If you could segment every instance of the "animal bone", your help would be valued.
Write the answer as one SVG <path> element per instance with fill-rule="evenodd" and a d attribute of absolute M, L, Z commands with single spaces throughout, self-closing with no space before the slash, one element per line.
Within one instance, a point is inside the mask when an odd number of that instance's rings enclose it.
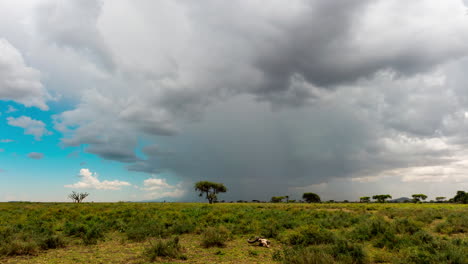
<path fill-rule="evenodd" d="M 257 242 L 259 243 L 258 246 L 261 246 L 269 248 L 270 246 L 270 241 L 266 239 L 258 237 L 257 237 L 253 240 L 248 240 L 247 239 L 248 243 L 253 243 Z"/>

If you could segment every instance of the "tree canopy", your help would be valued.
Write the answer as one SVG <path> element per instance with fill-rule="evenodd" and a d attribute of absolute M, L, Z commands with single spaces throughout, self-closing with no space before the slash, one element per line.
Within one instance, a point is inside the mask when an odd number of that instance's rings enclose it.
<path fill-rule="evenodd" d="M 313 203 L 311 202 L 317 203 L 321 202 L 321 200 L 320 196 L 314 193 L 304 193 L 302 197 L 304 201 L 308 202 L 309 203 Z"/>
<path fill-rule="evenodd" d="M 274 203 L 278 203 L 283 202 L 283 200 L 287 197 L 285 196 L 274 196 L 271 198 L 271 202 Z"/>
<path fill-rule="evenodd" d="M 199 196 L 202 197 L 205 193 L 205 198 L 207 199 L 210 204 L 217 201 L 217 194 L 220 193 L 224 193 L 228 190 L 227 189 L 222 183 L 218 183 L 206 181 L 200 181 L 194 184 L 196 185 L 194 186 L 195 190 L 199 192 Z"/>
<path fill-rule="evenodd" d="M 376 195 L 372 196 L 372 199 L 377 200 L 377 202 L 382 203 L 384 203 L 386 199 L 391 199 L 392 197 L 392 196 L 388 194 L 384 194 L 382 195 Z"/>
<path fill-rule="evenodd" d="M 427 195 L 423 194 L 413 194 L 412 196 L 414 201 L 417 202 L 421 202 L 419 201 L 423 200 L 427 199 Z"/>
<path fill-rule="evenodd" d="M 362 197 L 360 197 L 360 202 L 362 203 L 366 203 L 370 202 L 370 197 L 366 196 Z"/>
<path fill-rule="evenodd" d="M 460 203 L 467 204 L 468 202 L 468 192 L 462 191 L 457 191 L 457 193 L 453 199 L 454 202 L 456 203 Z"/>

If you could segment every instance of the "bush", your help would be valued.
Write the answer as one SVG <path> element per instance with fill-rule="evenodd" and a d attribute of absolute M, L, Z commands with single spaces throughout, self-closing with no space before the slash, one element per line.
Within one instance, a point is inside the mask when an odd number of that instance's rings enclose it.
<path fill-rule="evenodd" d="M 177 234 L 177 235 L 194 232 L 196 226 L 192 221 L 186 220 L 179 220 L 172 225 L 169 231 L 172 234 Z M 164 232 L 160 232 L 161 234 Z"/>
<path fill-rule="evenodd" d="M 305 246 L 331 243 L 335 240 L 335 236 L 332 232 L 314 225 L 309 225 L 307 226 L 301 227 L 291 230 L 284 232 L 281 238 L 281 241 L 290 245 L 300 245 Z"/>
<path fill-rule="evenodd" d="M 400 234 L 408 233 L 409 234 L 413 234 L 419 231 L 422 227 L 422 223 L 414 221 L 410 219 L 406 218 L 402 218 L 395 220 L 395 222 L 393 224 L 395 231 Z"/>
<path fill-rule="evenodd" d="M 37 243 L 33 241 L 25 241 L 17 239 L 14 240 L 7 243 L 2 243 L 0 249 L 0 255 L 10 256 L 19 255 L 35 255 L 39 252 L 39 247 Z"/>
<path fill-rule="evenodd" d="M 223 226 L 221 226 L 216 228 L 214 227 L 209 227 L 205 229 L 205 230 L 202 234 L 202 246 L 206 248 L 211 247 L 217 246 L 218 247 L 224 247 L 226 242 L 229 238 L 230 237 L 229 230 Z"/>
<path fill-rule="evenodd" d="M 381 218 L 377 218 L 372 218 L 365 221 L 356 226 L 354 230 L 350 233 L 351 238 L 360 241 L 367 241 L 379 235 L 383 234 L 389 230 L 390 224 Z"/>
<path fill-rule="evenodd" d="M 93 221 L 82 223 L 66 223 L 63 229 L 64 234 L 75 237 L 81 238 L 85 245 L 92 245 L 97 244 L 98 241 L 104 238 L 104 231 L 101 225 Z"/>
<path fill-rule="evenodd" d="M 332 256 L 323 250 L 311 247 L 296 247 L 294 248 L 289 248 L 284 250 L 282 255 L 279 253 L 274 253 L 273 260 L 277 261 L 281 261 L 286 264 L 331 264 L 335 262 Z"/>
<path fill-rule="evenodd" d="M 82 237 L 83 243 L 86 245 L 93 245 L 97 244 L 98 241 L 104 238 L 104 234 L 102 229 L 101 227 L 96 225 L 92 225 L 87 228 L 86 232 Z"/>
<path fill-rule="evenodd" d="M 41 238 L 39 244 L 40 248 L 44 250 L 50 249 L 54 249 L 64 247 L 66 244 L 63 237 L 60 235 L 48 235 L 46 236 Z"/>
<path fill-rule="evenodd" d="M 281 231 L 284 229 L 282 225 L 276 221 L 264 221 L 261 226 L 260 233 L 261 236 L 265 238 L 277 238 Z"/>
<path fill-rule="evenodd" d="M 466 214 L 452 214 L 448 216 L 446 221 L 438 224 L 435 228 L 435 231 L 441 233 L 447 234 L 466 233 L 468 232 L 468 215 Z"/>
<path fill-rule="evenodd" d="M 153 242 L 150 242 L 150 245 L 145 249 L 144 254 L 150 261 L 155 261 L 157 257 L 165 257 L 179 259 L 183 259 L 183 260 L 187 259 L 185 255 L 182 254 L 182 248 L 179 243 L 179 239 L 180 238 L 176 237 L 172 239 L 166 240 L 159 239 Z"/>
<path fill-rule="evenodd" d="M 136 242 L 140 242 L 150 237 L 157 238 L 163 238 L 167 236 L 166 229 L 161 223 L 154 220 L 147 221 L 139 220 L 135 220 L 127 225 L 125 232 L 128 239 Z"/>
<path fill-rule="evenodd" d="M 393 231 L 389 230 L 388 230 L 383 233 L 384 234 L 379 235 L 373 245 L 378 248 L 386 248 L 391 249 L 398 248 L 402 242 L 401 239 L 398 238 Z"/>
<path fill-rule="evenodd" d="M 362 246 L 362 245 L 354 243 L 344 240 L 340 240 L 332 246 L 332 255 L 338 260 L 345 263 L 351 263 L 360 264 L 367 263 L 367 258 Z"/>

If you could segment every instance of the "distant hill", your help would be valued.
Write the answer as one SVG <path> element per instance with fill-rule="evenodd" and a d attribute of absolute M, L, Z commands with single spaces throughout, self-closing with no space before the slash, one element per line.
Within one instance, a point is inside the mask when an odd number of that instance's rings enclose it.
<path fill-rule="evenodd" d="M 388 201 L 391 202 L 401 203 L 406 202 L 410 202 L 413 200 L 407 197 L 401 197 L 399 198 Z"/>

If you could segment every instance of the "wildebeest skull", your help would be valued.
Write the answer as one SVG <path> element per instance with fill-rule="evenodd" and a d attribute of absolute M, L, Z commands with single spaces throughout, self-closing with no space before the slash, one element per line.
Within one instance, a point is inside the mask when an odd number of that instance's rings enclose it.
<path fill-rule="evenodd" d="M 270 241 L 266 239 L 258 237 L 257 237 L 253 240 L 248 240 L 247 239 L 248 243 L 253 243 L 257 242 L 259 243 L 258 246 L 261 246 L 269 248 L 270 246 Z"/>

